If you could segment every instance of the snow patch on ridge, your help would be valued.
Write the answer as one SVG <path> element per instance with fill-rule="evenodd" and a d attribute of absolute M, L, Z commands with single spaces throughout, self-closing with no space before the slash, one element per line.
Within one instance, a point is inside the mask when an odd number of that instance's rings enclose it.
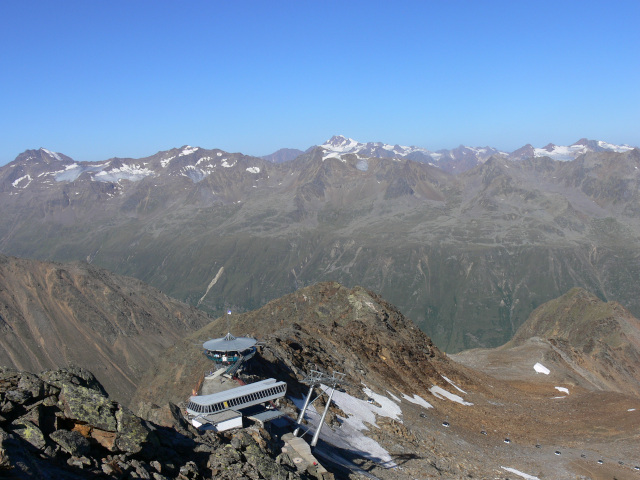
<path fill-rule="evenodd" d="M 201 158 L 193 165 L 187 165 L 182 168 L 180 175 L 184 176 L 190 179 L 195 183 L 199 182 L 214 172 L 216 165 L 209 163 L 205 163 L 213 160 L 212 157 L 205 156 Z"/>
<path fill-rule="evenodd" d="M 28 174 L 19 178 L 12 182 L 12 186 L 15 188 L 26 188 L 31 183 L 32 179 L 29 174 Z M 20 186 L 20 183 L 24 181 L 25 180 L 28 182 L 24 185 Z"/>
<path fill-rule="evenodd" d="M 333 402 L 348 415 L 344 422 L 351 424 L 358 430 L 368 430 L 365 422 L 379 429 L 376 423 L 376 415 L 398 420 L 402 412 L 400 407 L 392 400 L 383 395 L 377 394 L 368 388 L 364 386 L 363 393 L 382 406 L 379 407 L 365 400 L 358 399 L 344 392 L 335 391 L 332 398 Z M 321 385 L 322 390 L 328 394 L 331 389 L 325 385 Z"/>
<path fill-rule="evenodd" d="M 464 401 L 462 397 L 451 393 L 440 387 L 435 385 L 430 388 L 430 392 L 436 397 L 441 399 L 445 399 L 445 398 L 449 400 L 460 404 L 470 406 L 474 403 Z"/>
<path fill-rule="evenodd" d="M 50 173 L 52 174 L 57 182 L 71 182 L 76 180 L 81 175 L 86 172 L 92 173 L 101 172 L 110 165 L 110 161 L 97 165 L 82 165 L 75 163 L 66 166 L 64 170 Z"/>
<path fill-rule="evenodd" d="M 534 157 L 541 157 L 546 156 L 559 161 L 571 161 L 578 155 L 586 151 L 586 147 L 582 145 L 560 146 L 553 145 L 553 146 L 542 148 L 534 148 Z"/>
<path fill-rule="evenodd" d="M 189 155 L 199 150 L 199 147 L 196 147 L 186 146 L 178 156 L 184 156 Z"/>
<path fill-rule="evenodd" d="M 250 172 L 248 173 L 252 173 L 256 174 L 260 173 L 260 168 L 258 167 L 248 167 L 250 168 L 246 168 L 246 171 Z"/>
<path fill-rule="evenodd" d="M 221 163 L 221 166 L 226 168 L 230 168 L 236 165 L 237 162 L 235 161 L 231 164 L 230 165 L 227 161 L 227 159 L 223 159 Z"/>
<path fill-rule="evenodd" d="M 410 402 L 421 406 L 428 409 L 433 407 L 432 405 L 421 397 L 416 394 L 415 393 L 413 397 L 409 397 L 407 394 L 402 394 L 402 398 Z"/>
<path fill-rule="evenodd" d="M 343 162 L 344 163 L 346 163 L 346 160 L 341 157 L 341 153 L 339 152 L 331 152 L 324 155 L 323 156 L 323 161 L 328 159 L 333 158 L 337 159 Z"/>
<path fill-rule="evenodd" d="M 56 172 L 55 177 L 54 175 L 55 180 L 59 182 L 64 181 L 74 181 L 83 173 L 83 169 L 79 165 L 74 163 L 66 166 L 64 171 Z"/>
<path fill-rule="evenodd" d="M 174 156 L 172 156 L 166 159 L 162 160 L 161 161 L 161 166 L 162 168 L 166 168 L 173 159 L 177 157 Z"/>
<path fill-rule="evenodd" d="M 550 370 L 540 363 L 536 363 L 533 368 L 538 373 L 542 373 L 546 375 L 548 375 L 550 374 Z"/>
<path fill-rule="evenodd" d="M 387 392 L 389 395 L 395 402 L 400 403 L 401 401 L 398 397 L 391 393 L 392 392 L 387 391 Z"/>
<path fill-rule="evenodd" d="M 191 165 L 187 165 L 182 169 L 182 173 L 180 175 L 184 176 L 192 180 L 193 183 L 197 183 L 205 178 L 208 174 L 202 170 L 195 167 Z"/>
<path fill-rule="evenodd" d="M 62 158 L 60 157 L 58 153 L 50 151 L 44 148 L 39 149 L 44 152 L 51 157 L 57 159 L 58 161 L 62 161 Z"/>
<path fill-rule="evenodd" d="M 116 182 L 123 179 L 135 182 L 143 179 L 148 176 L 153 175 L 153 171 L 136 164 L 132 165 L 127 165 L 125 164 L 118 168 L 114 168 L 109 171 L 101 171 L 95 174 L 95 180 L 103 182 Z"/>
<path fill-rule="evenodd" d="M 564 387 L 560 387 L 556 386 L 555 389 L 559 391 L 567 394 L 568 395 L 570 394 L 568 388 Z"/>
<path fill-rule="evenodd" d="M 539 478 L 538 477 L 527 474 L 512 468 L 508 467 L 501 466 L 502 469 L 514 474 L 522 477 L 528 480 L 539 480 Z"/>
<path fill-rule="evenodd" d="M 633 147 L 625 144 L 621 145 L 617 145 L 611 144 L 607 142 L 602 141 L 598 141 L 597 143 L 599 147 L 609 150 L 614 152 L 621 153 L 633 150 L 635 148 Z"/>
<path fill-rule="evenodd" d="M 464 394 L 467 394 L 467 392 L 463 390 L 459 387 L 453 382 L 450 379 L 443 375 L 441 375 L 444 380 L 446 381 L 459 391 Z"/>

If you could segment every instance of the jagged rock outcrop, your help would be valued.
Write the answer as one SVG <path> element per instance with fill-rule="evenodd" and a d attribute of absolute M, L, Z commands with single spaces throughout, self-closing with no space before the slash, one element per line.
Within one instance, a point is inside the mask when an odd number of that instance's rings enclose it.
<path fill-rule="evenodd" d="M 292 480 L 310 478 L 305 472 L 299 473 L 291 461 L 283 458 L 278 446 L 266 431 L 253 427 L 222 436 L 211 432 L 201 433 L 176 419 L 177 429 L 164 428 L 141 419 L 120 404 L 109 399 L 93 375 L 84 369 L 74 368 L 56 371 L 45 371 L 38 375 L 0 367 L 0 478 L 38 479 L 125 478 L 197 480 L 202 479 L 236 479 L 240 478 Z"/>

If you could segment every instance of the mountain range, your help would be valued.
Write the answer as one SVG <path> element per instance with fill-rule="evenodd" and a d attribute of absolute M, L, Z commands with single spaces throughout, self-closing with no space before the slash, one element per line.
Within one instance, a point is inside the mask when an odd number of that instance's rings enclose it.
<path fill-rule="evenodd" d="M 185 146 L 138 159 L 115 158 L 99 162 L 78 162 L 62 154 L 44 150 L 28 150 L 0 169 L 0 252 L 21 257 L 60 261 L 81 260 L 146 282 L 178 299 L 217 315 L 230 309 L 237 312 L 252 310 L 301 287 L 326 280 L 373 289 L 395 304 L 448 353 L 468 348 L 497 346 L 507 342 L 535 308 L 575 287 L 587 288 L 603 300 L 617 300 L 635 315 L 640 315 L 640 303 L 633 285 L 640 272 L 640 198 L 638 194 L 640 150 L 588 141 L 564 148 L 548 146 L 546 153 L 585 150 L 570 162 L 523 152 L 511 158 L 499 152 L 487 158 L 469 157 L 469 169 L 452 174 L 430 161 L 414 161 L 409 156 L 427 154 L 418 148 L 359 143 L 339 136 L 335 138 L 292 159 L 278 163 L 242 154 Z"/>

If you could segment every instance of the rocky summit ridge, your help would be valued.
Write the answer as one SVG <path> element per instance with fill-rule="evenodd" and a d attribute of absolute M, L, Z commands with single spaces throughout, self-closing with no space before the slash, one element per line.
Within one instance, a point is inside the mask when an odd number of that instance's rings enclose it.
<path fill-rule="evenodd" d="M 604 302 L 583 289 L 575 288 L 564 295 L 537 308 L 517 331 L 513 339 L 504 348 L 518 348 L 533 340 L 541 339 L 548 344 L 561 361 L 581 375 L 591 388 L 595 389 L 619 392 L 640 397 L 640 371 L 636 368 L 640 363 L 640 321 L 617 302 Z"/>
<path fill-rule="evenodd" d="M 616 392 L 640 398 L 640 375 L 637 368 L 640 357 L 640 321 L 617 302 L 604 302 L 594 295 L 580 288 L 574 288 L 565 294 L 538 307 L 518 330 L 512 339 L 504 345 L 495 349 L 471 349 L 452 356 L 458 362 L 501 378 L 520 378 L 523 369 L 529 369 L 531 364 L 540 362 L 556 372 L 555 377 L 564 379 L 572 384 L 593 392 L 601 391 Z M 537 380 L 544 381 L 550 377 L 541 374 Z"/>
<path fill-rule="evenodd" d="M 245 335 L 257 337 L 265 346 L 263 357 L 270 366 L 269 374 L 297 385 L 309 369 L 317 368 L 329 372 L 334 370 L 348 372 L 350 383 L 401 389 L 408 394 L 435 384 L 446 385 L 439 372 L 455 378 L 462 374 L 452 370 L 446 357 L 427 336 L 393 306 L 371 291 L 359 287 L 349 288 L 334 282 L 323 282 L 302 289 L 273 301 L 254 311 L 222 317 L 190 335 L 164 352 L 154 368 L 148 372 L 132 403 L 134 407 L 140 403 L 178 403 L 184 400 L 184 391 L 190 392 L 210 363 L 202 354 L 201 339 L 223 337 L 229 327 L 235 335 Z M 176 378 L 175 372 L 180 372 L 180 379 Z"/>

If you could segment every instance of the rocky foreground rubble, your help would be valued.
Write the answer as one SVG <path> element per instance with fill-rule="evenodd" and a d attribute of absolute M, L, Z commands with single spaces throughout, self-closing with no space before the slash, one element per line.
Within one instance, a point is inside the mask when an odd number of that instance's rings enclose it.
<path fill-rule="evenodd" d="M 315 479 L 313 472 L 298 472 L 293 462 L 265 430 L 255 427 L 235 431 L 227 435 L 212 432 L 200 433 L 183 420 L 177 407 L 172 407 L 176 428 L 163 427 L 141 419 L 125 407 L 111 400 L 92 374 L 80 368 L 71 368 L 34 374 L 0 367 L 0 478 L 74 479 L 83 478 L 135 478 L 161 480 L 166 479 Z"/>

